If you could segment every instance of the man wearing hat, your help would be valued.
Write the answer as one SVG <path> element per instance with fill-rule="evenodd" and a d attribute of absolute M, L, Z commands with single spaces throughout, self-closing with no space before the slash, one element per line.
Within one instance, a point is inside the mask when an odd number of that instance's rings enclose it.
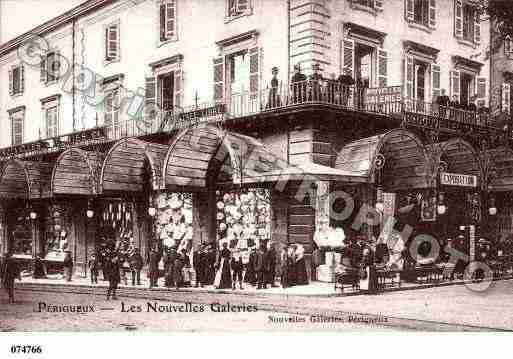
<path fill-rule="evenodd" d="M 17 263 L 12 257 L 12 252 L 8 252 L 0 265 L 0 275 L 1 283 L 4 288 L 8 294 L 9 299 L 9 303 L 14 303 L 14 283 L 15 279 L 21 280 L 20 270 Z"/>
<path fill-rule="evenodd" d="M 312 65 L 313 74 L 310 77 L 310 84 L 311 84 L 309 96 L 309 100 L 312 101 L 316 102 L 321 100 L 321 84 L 324 79 L 321 73 L 320 72 L 320 64 L 316 63 Z"/>
<path fill-rule="evenodd" d="M 72 278 L 73 266 L 73 261 L 71 255 L 71 251 L 69 250 L 65 250 L 65 257 L 63 263 L 64 271 L 65 275 L 65 279 L 67 282 L 71 282 Z"/>
<path fill-rule="evenodd" d="M 339 84 L 341 91 L 341 103 L 343 106 L 347 106 L 350 93 L 350 89 L 355 83 L 355 82 L 352 76 L 352 72 L 349 68 L 345 68 L 343 74 L 339 76 L 337 80 Z"/>
<path fill-rule="evenodd" d="M 293 103 L 298 103 L 305 100 L 306 94 L 306 81 L 307 79 L 305 75 L 301 73 L 300 63 L 294 66 L 294 74 L 291 79 L 291 83 L 293 96 Z"/>

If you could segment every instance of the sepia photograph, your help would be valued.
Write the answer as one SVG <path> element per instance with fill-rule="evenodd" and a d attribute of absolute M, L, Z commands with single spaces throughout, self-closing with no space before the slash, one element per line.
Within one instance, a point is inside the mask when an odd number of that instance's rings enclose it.
<path fill-rule="evenodd" d="M 513 330 L 513 92 L 513 1 L 493 0 L 0 0 L 0 337 L 23 333 L 143 333 L 254 332 L 275 333 L 423 333 L 509 332 Z M 36 357 L 46 349 L 33 340 L 9 342 L 6 357 Z"/>

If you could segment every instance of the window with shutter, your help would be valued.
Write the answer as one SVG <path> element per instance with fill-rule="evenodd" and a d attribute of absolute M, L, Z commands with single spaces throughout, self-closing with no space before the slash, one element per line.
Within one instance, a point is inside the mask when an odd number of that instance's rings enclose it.
<path fill-rule="evenodd" d="M 406 0 L 405 9 L 406 20 L 409 22 L 413 22 L 414 20 L 414 0 Z"/>
<path fill-rule="evenodd" d="M 474 43 L 478 45 L 480 44 L 481 40 L 481 34 L 480 19 L 480 15 L 476 8 L 474 8 Z"/>
<path fill-rule="evenodd" d="M 177 12 L 178 12 L 176 0 L 160 0 L 158 8 L 160 41 L 163 42 L 177 40 Z"/>
<path fill-rule="evenodd" d="M 251 0 L 226 0 L 227 14 L 227 19 L 230 20 L 230 19 L 246 15 L 251 15 L 252 10 L 251 5 Z"/>
<path fill-rule="evenodd" d="M 454 70 L 455 71 L 451 71 L 450 77 L 451 83 L 451 99 L 452 101 L 455 96 L 456 101 L 460 102 L 460 71 Z"/>
<path fill-rule="evenodd" d="M 476 93 L 478 98 L 481 99 L 485 99 L 486 97 L 486 83 L 487 79 L 482 77 L 478 77 L 476 83 Z"/>
<path fill-rule="evenodd" d="M 25 70 L 23 65 L 21 65 L 20 68 L 20 93 L 23 93 L 25 88 Z"/>
<path fill-rule="evenodd" d="M 460 38 L 464 37 L 463 36 L 463 7 L 462 0 L 454 0 L 455 2 L 455 14 L 454 31 L 455 37 Z"/>
<path fill-rule="evenodd" d="M 436 0 L 429 0 L 429 27 L 434 29 L 435 27 L 436 29 Z"/>
<path fill-rule="evenodd" d="M 379 11 L 382 11 L 383 9 L 383 0 L 375 0 L 374 3 L 374 8 Z"/>
<path fill-rule="evenodd" d="M 260 77 L 260 48 L 253 48 L 249 50 L 250 62 L 250 71 L 249 75 L 250 77 L 249 81 L 250 85 L 250 98 L 253 99 L 257 98 L 258 93 L 259 89 Z"/>
<path fill-rule="evenodd" d="M 146 78 L 145 95 L 145 116 L 147 121 L 152 121 L 156 116 L 156 105 L 157 107 L 156 98 L 156 80 L 155 76 Z"/>
<path fill-rule="evenodd" d="M 40 69 L 40 82 L 45 83 L 47 82 L 47 57 L 48 56 L 45 55 L 41 56 Z"/>
<path fill-rule="evenodd" d="M 20 110 L 10 114 L 11 130 L 11 140 L 13 146 L 19 145 L 23 143 L 24 121 L 24 110 Z"/>
<path fill-rule="evenodd" d="M 377 49 L 377 86 L 380 87 L 386 87 L 387 85 L 387 52 L 382 49 Z"/>
<path fill-rule="evenodd" d="M 441 73 L 440 65 L 432 64 L 431 65 L 431 70 L 432 90 L 433 98 L 436 99 L 439 95 L 440 97 L 441 77 Z"/>
<path fill-rule="evenodd" d="M 343 47 L 342 56 L 342 73 L 344 73 L 349 72 L 353 78 L 355 77 L 354 70 L 354 57 L 355 59 L 354 53 L 355 45 L 354 40 L 350 39 L 344 39 L 342 42 L 342 49 Z"/>
<path fill-rule="evenodd" d="M 217 102 L 223 102 L 225 95 L 225 57 L 220 57 L 213 60 L 213 72 L 214 94 L 214 100 Z"/>
<path fill-rule="evenodd" d="M 9 93 L 11 96 L 14 95 L 14 85 L 13 74 L 13 70 L 11 69 L 8 70 L 9 82 Z"/>
<path fill-rule="evenodd" d="M 175 112 L 181 110 L 183 105 L 183 93 L 184 77 L 183 70 L 180 68 L 173 71 L 174 77 L 174 89 L 173 87 L 174 95 L 174 105 L 173 105 Z"/>
<path fill-rule="evenodd" d="M 508 83 L 503 83 L 502 86 L 501 96 L 502 98 L 502 104 L 501 108 L 504 113 L 510 114 L 510 107 L 511 97 L 510 84 Z"/>
<path fill-rule="evenodd" d="M 108 62 L 118 61 L 120 57 L 120 30 L 119 23 L 115 23 L 109 25 L 105 27 L 105 61 Z"/>
<path fill-rule="evenodd" d="M 404 72 L 405 84 L 405 97 L 408 99 L 413 99 L 414 97 L 414 75 L 415 77 L 414 70 L 415 72 L 414 65 L 414 60 L 412 56 L 408 55 L 405 58 Z"/>
<path fill-rule="evenodd" d="M 23 65 L 19 65 L 15 66 L 12 66 L 8 72 L 9 74 L 9 95 L 13 96 L 21 94 L 24 92 L 24 69 Z"/>
<path fill-rule="evenodd" d="M 47 138 L 51 138 L 59 136 L 58 135 L 58 107 L 56 106 L 52 106 L 54 107 L 50 107 L 45 110 L 46 126 L 46 134 Z"/>
<path fill-rule="evenodd" d="M 57 81 L 59 78 L 60 71 L 60 67 L 59 56 L 57 52 L 51 52 L 47 54 L 46 61 L 46 83 L 51 83 Z"/>

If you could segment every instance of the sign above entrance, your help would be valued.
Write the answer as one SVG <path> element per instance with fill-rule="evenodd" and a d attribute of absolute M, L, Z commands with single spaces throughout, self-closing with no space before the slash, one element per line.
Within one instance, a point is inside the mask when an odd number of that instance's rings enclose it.
<path fill-rule="evenodd" d="M 471 187 L 477 187 L 477 176 L 443 172 L 439 175 L 441 176 L 440 180 L 442 185 L 456 186 Z"/>

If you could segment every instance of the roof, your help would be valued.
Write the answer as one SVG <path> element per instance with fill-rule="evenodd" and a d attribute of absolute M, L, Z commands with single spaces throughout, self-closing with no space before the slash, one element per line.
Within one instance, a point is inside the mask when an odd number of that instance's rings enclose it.
<path fill-rule="evenodd" d="M 15 50 L 28 40 L 35 35 L 42 36 L 63 26 L 78 18 L 91 12 L 97 10 L 117 1 L 119 0 L 88 0 L 58 16 L 53 18 L 42 24 L 13 39 L 8 41 L 0 46 L 0 56 L 3 56 L 8 53 Z"/>

